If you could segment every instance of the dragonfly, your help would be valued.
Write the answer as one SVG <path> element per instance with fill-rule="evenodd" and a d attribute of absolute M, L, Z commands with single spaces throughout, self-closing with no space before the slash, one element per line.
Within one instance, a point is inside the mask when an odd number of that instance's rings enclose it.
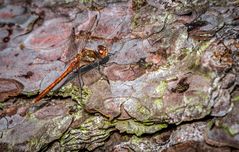
<path fill-rule="evenodd" d="M 108 52 L 108 48 L 103 45 L 98 45 L 97 50 L 92 49 L 83 47 L 80 52 L 75 55 L 75 57 L 68 62 L 70 62 L 69 65 L 63 73 L 57 78 L 47 87 L 33 100 L 33 104 L 37 103 L 45 96 L 58 84 L 73 71 L 78 69 L 82 67 L 81 64 L 82 62 L 86 63 L 90 63 L 88 65 L 92 64 L 95 62 L 99 63 L 96 65 L 99 66 L 99 65 L 104 58 L 108 57 L 109 53 Z M 84 46 L 85 46 L 86 42 L 91 36 L 91 32 L 89 31 L 80 31 L 80 39 L 82 36 L 85 40 L 86 39 Z M 89 29 L 91 29 L 96 21 L 96 18 L 93 17 L 92 24 L 91 24 Z M 73 27 L 73 38 L 76 39 L 75 30 Z"/>
<path fill-rule="evenodd" d="M 38 95 L 33 101 L 33 103 L 37 103 L 38 102 L 47 94 L 60 82 L 69 74 L 76 69 L 77 69 L 82 61 L 93 62 L 97 60 L 103 59 L 104 58 L 108 56 L 108 51 L 107 47 L 106 47 L 102 45 L 98 45 L 98 49 L 97 51 L 92 49 L 85 48 L 80 51 L 71 61 L 69 65 L 65 71 L 53 82 Z"/>

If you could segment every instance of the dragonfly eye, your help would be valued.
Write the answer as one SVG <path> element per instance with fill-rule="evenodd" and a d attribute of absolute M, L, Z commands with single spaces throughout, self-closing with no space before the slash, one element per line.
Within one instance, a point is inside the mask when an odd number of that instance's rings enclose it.
<path fill-rule="evenodd" d="M 102 57 L 106 57 L 108 55 L 108 51 L 106 47 L 102 45 L 99 45 L 98 48 L 98 52 L 101 58 Z"/>

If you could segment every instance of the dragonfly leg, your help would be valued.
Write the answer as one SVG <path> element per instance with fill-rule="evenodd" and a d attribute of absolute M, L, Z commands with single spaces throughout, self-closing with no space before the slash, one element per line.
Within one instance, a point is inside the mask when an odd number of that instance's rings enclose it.
<path fill-rule="evenodd" d="M 47 100 L 44 100 L 39 103 L 35 104 L 30 107 L 29 108 L 29 112 L 33 113 L 39 110 L 45 106 L 49 103 Z"/>
<path fill-rule="evenodd" d="M 110 84 L 109 80 L 107 75 L 106 75 L 101 71 L 100 64 L 101 63 L 97 62 L 97 67 L 99 72 L 103 79 L 104 80 L 106 80 L 108 84 Z"/>
<path fill-rule="evenodd" d="M 83 89 L 84 83 L 83 79 L 82 74 L 78 72 L 78 77 L 80 88 L 80 94 L 81 102 L 83 99 Z"/>

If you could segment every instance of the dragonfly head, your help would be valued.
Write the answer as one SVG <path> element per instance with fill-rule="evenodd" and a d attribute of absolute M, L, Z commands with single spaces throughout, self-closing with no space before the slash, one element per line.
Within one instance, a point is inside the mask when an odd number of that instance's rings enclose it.
<path fill-rule="evenodd" d="M 108 50 L 105 46 L 101 45 L 98 45 L 98 53 L 100 57 L 100 58 L 104 58 L 104 57 L 108 56 Z"/>

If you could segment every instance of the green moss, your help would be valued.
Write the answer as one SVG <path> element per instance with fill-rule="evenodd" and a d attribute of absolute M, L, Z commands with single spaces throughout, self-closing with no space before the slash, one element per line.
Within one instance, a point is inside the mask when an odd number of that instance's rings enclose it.
<path fill-rule="evenodd" d="M 4 108 L 4 104 L 0 102 L 0 109 L 3 109 Z"/>
<path fill-rule="evenodd" d="M 202 43 L 198 45 L 199 47 L 198 46 L 197 51 L 199 54 L 203 54 L 201 53 L 205 52 L 205 50 L 214 42 L 212 41 L 202 41 L 204 42 L 200 42 Z"/>
<path fill-rule="evenodd" d="M 31 97 L 37 95 L 39 92 L 39 90 L 34 90 L 36 91 L 28 92 L 24 91 L 21 93 L 27 96 L 27 97 Z"/>
<path fill-rule="evenodd" d="M 193 96 L 183 96 L 183 102 L 188 105 L 189 104 L 193 103 L 195 99 L 195 97 Z"/>
<path fill-rule="evenodd" d="M 184 103 L 188 104 L 195 103 L 201 103 L 206 102 L 209 98 L 209 97 L 207 93 L 208 92 L 200 91 L 194 91 L 192 95 L 184 96 L 183 101 L 184 99 Z"/>
<path fill-rule="evenodd" d="M 213 40 L 209 41 L 204 41 L 197 45 L 199 46 L 197 47 L 196 48 L 192 50 L 188 48 L 186 48 L 182 51 L 185 53 L 187 53 L 187 57 L 185 57 L 186 59 L 184 60 L 188 60 L 188 69 L 198 71 L 196 70 L 200 69 L 201 61 L 201 57 L 202 55 L 205 51 L 213 42 Z"/>
<path fill-rule="evenodd" d="M 119 130 L 121 131 L 119 132 L 125 132 L 130 134 L 134 134 L 138 136 L 141 136 L 142 134 L 149 133 L 154 133 L 162 129 L 167 127 L 167 124 L 158 124 L 146 125 L 143 123 L 137 122 L 133 120 L 126 120 L 122 121 L 118 121 L 115 123 L 116 125 L 115 127 Z"/>
<path fill-rule="evenodd" d="M 197 54 L 193 54 L 192 58 L 191 59 L 193 58 L 194 60 L 194 67 L 196 67 L 200 65 L 201 63 L 200 64 L 201 56 L 205 51 L 212 43 L 214 41 L 204 41 L 200 43 L 196 49 L 195 47 L 195 53 Z"/>
<path fill-rule="evenodd" d="M 74 118 L 75 122 L 77 120 L 83 119 L 83 109 L 81 105 L 77 105 L 76 110 L 77 111 L 73 113 L 75 114 L 72 114 Z"/>
<path fill-rule="evenodd" d="M 202 92 L 195 92 L 193 96 L 184 96 L 184 103 L 186 103 L 188 108 L 190 106 L 193 108 L 190 110 L 197 111 L 197 113 L 199 113 L 204 116 L 205 115 L 209 113 L 211 111 L 204 106 L 205 101 L 206 103 L 208 99 L 208 95 L 206 93 Z M 203 113 L 204 112 L 206 113 Z"/>
<path fill-rule="evenodd" d="M 132 103 L 134 107 L 133 109 L 135 112 L 135 114 L 140 116 L 142 118 L 140 119 L 147 120 L 148 116 L 152 115 L 151 114 L 151 112 L 148 108 L 141 104 L 142 103 L 138 101 L 134 101 L 136 102 Z M 142 101 L 143 100 L 147 101 L 147 97 L 142 97 Z"/>
<path fill-rule="evenodd" d="M 146 108 L 144 106 L 140 105 L 137 109 L 140 114 L 145 115 L 149 115 L 150 113 L 150 111 Z"/>
<path fill-rule="evenodd" d="M 173 54 L 167 58 L 167 65 L 170 66 L 176 64 L 177 62 L 176 57 L 177 59 L 177 55 Z"/>
<path fill-rule="evenodd" d="M 161 98 L 159 98 L 155 100 L 154 101 L 153 103 L 155 108 L 156 106 L 158 110 L 163 108 L 163 99 Z"/>
<path fill-rule="evenodd" d="M 138 144 L 142 142 L 142 138 L 140 138 L 134 135 L 135 136 L 131 136 L 133 137 L 129 140 L 133 143 Z"/>
<path fill-rule="evenodd" d="M 210 120 L 207 124 L 207 127 L 210 129 L 212 129 L 213 125 L 214 127 L 215 121 L 214 120 Z"/>
<path fill-rule="evenodd" d="M 205 107 L 201 104 L 198 104 L 193 107 L 197 110 L 197 111 L 202 112 L 204 108 Z"/>
<path fill-rule="evenodd" d="M 239 96 L 236 96 L 232 98 L 232 101 L 235 102 L 239 102 Z"/>
<path fill-rule="evenodd" d="M 31 150 L 37 149 L 41 148 L 37 146 L 42 146 L 37 144 L 41 143 L 43 142 L 38 139 L 33 137 L 34 138 L 31 138 L 29 142 L 29 146 Z"/>
<path fill-rule="evenodd" d="M 238 135 L 238 129 L 236 129 L 232 127 L 228 127 L 228 133 L 229 131 L 230 135 L 235 136 L 237 133 Z"/>
<path fill-rule="evenodd" d="M 90 3 L 94 1 L 95 0 L 80 0 L 80 2 L 85 3 Z M 68 0 L 68 1 L 69 1 L 70 0 Z"/>
<path fill-rule="evenodd" d="M 225 132 L 229 134 L 231 136 L 236 136 L 234 135 L 238 134 L 238 129 L 235 129 L 231 126 L 229 126 L 224 124 L 222 125 L 221 126 Z"/>
<path fill-rule="evenodd" d="M 193 51 L 191 49 L 187 48 L 182 48 L 180 53 L 177 57 L 177 60 L 181 60 L 179 61 L 183 60 L 187 55 L 188 57 L 188 53 L 189 54 Z"/>
<path fill-rule="evenodd" d="M 82 139 L 82 140 L 87 142 L 91 141 L 92 143 L 90 144 L 96 144 L 100 141 L 99 140 L 103 141 L 107 139 L 111 133 L 111 132 L 115 130 L 114 125 L 115 127 L 115 124 L 107 119 L 101 116 L 90 116 L 84 121 L 76 128 L 72 128 L 71 130 L 67 132 L 62 136 L 60 141 L 61 143 L 62 144 L 66 142 L 66 141 L 76 145 L 80 142 L 75 139 Z M 71 139 L 71 141 L 67 140 L 70 139 Z"/>
<path fill-rule="evenodd" d="M 169 84 L 165 81 L 160 81 L 160 83 L 156 88 L 156 92 L 159 93 L 160 97 L 162 97 L 167 89 L 168 85 Z"/>
<path fill-rule="evenodd" d="M 72 83 L 67 83 L 67 84 L 63 86 L 58 90 L 54 91 L 50 91 L 47 95 L 48 96 L 56 96 L 67 97 L 71 97 L 71 98 L 79 103 L 85 103 L 88 99 L 91 93 L 91 92 L 87 87 L 83 87 L 82 90 L 77 86 Z M 28 92 L 24 92 L 22 93 L 28 97 L 34 96 L 38 94 L 39 92 L 39 90 L 34 90 L 36 91 Z M 81 97 L 81 93 L 82 91 L 82 95 Z"/>
<path fill-rule="evenodd" d="M 66 3 L 70 3 L 76 1 L 74 0 L 65 0 Z"/>
<path fill-rule="evenodd" d="M 138 26 L 138 18 L 139 18 L 138 14 L 136 14 L 132 17 L 131 24 L 131 28 L 134 29 Z"/>
<path fill-rule="evenodd" d="M 60 88 L 60 90 L 56 91 L 52 91 L 47 95 L 52 96 L 52 95 L 56 96 L 67 97 L 71 97 L 72 99 L 76 101 L 80 104 L 84 104 L 88 99 L 91 93 L 89 89 L 87 87 L 83 87 L 82 91 L 78 86 L 77 86 L 71 83 L 69 83 Z"/>

